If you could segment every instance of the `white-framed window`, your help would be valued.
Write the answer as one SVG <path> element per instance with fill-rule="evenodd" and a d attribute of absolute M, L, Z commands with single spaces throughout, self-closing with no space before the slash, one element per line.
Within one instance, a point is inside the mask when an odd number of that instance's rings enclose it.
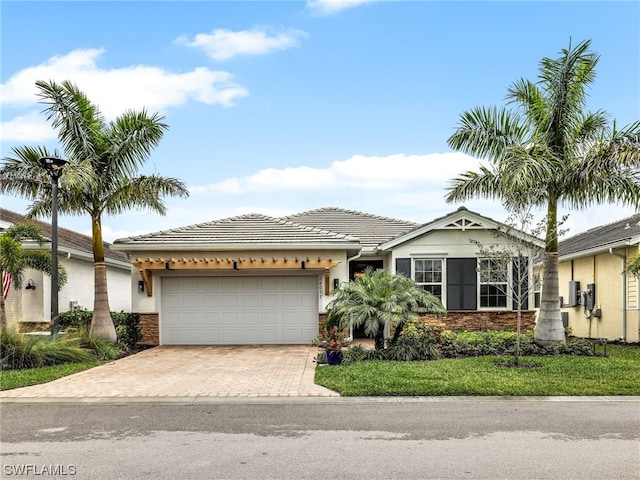
<path fill-rule="evenodd" d="M 422 258 L 420 259 L 414 259 L 413 271 L 414 281 L 424 289 L 443 301 L 443 284 L 444 280 L 443 273 L 443 259 L 434 259 Z"/>
<path fill-rule="evenodd" d="M 541 300 L 541 291 L 542 283 L 541 274 L 539 273 L 535 273 L 533 278 L 534 284 L 533 288 L 534 296 L 534 308 L 540 308 Z"/>
<path fill-rule="evenodd" d="M 479 304 L 480 308 L 507 308 L 509 296 L 510 262 L 499 259 L 479 259 Z"/>

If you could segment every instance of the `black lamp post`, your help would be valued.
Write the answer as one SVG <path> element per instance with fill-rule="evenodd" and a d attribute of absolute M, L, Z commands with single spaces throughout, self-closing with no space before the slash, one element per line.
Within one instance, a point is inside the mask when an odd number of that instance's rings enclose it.
<path fill-rule="evenodd" d="M 39 159 L 40 164 L 47 170 L 51 177 L 52 193 L 52 217 L 51 228 L 52 232 L 51 247 L 51 319 L 52 323 L 51 328 L 52 335 L 57 331 L 59 311 L 58 298 L 58 237 L 57 214 L 57 199 L 58 181 L 62 173 L 64 167 L 69 161 L 60 158 L 52 157 L 43 157 Z"/>

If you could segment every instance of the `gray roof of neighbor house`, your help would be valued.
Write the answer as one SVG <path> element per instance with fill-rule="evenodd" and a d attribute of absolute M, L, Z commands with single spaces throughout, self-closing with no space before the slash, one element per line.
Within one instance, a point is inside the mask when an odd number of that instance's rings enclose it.
<path fill-rule="evenodd" d="M 92 239 L 90 237 L 62 227 L 58 227 L 58 247 L 60 251 L 69 252 L 73 251 L 93 257 Z M 45 237 L 51 239 L 51 225 L 42 221 L 29 219 L 23 215 L 15 212 L 0 208 L 0 220 L 12 224 L 30 222 L 37 224 L 42 230 Z M 105 258 L 115 261 L 129 263 L 127 256 L 123 253 L 111 249 L 111 244 L 105 242 Z"/>
<path fill-rule="evenodd" d="M 359 239 L 363 247 L 373 248 L 398 236 L 406 233 L 418 227 L 417 223 L 360 212 L 332 207 L 326 207 L 282 217 L 286 220 L 322 228 L 332 231 L 355 236 Z"/>
<path fill-rule="evenodd" d="M 292 247 L 360 249 L 359 240 L 349 235 L 311 226 L 303 225 L 286 220 L 259 214 L 246 214 L 239 216 L 126 238 L 119 239 L 114 242 L 116 247 L 124 250 L 142 248 L 147 250 L 151 247 L 185 249 L 222 248 L 283 248 Z"/>
<path fill-rule="evenodd" d="M 640 212 L 630 217 L 608 224 L 596 227 L 563 241 L 559 245 L 559 257 L 578 255 L 583 252 L 585 253 L 624 246 L 628 242 L 634 244 L 640 242 Z"/>

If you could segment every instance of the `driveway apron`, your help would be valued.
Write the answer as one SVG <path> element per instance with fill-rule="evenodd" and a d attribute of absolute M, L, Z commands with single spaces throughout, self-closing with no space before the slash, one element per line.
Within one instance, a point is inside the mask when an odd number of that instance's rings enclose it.
<path fill-rule="evenodd" d="M 314 384 L 316 348 L 303 345 L 261 345 L 257 346 L 163 346 L 152 348 L 110 363 L 44 384 L 0 392 L 0 398 L 168 398 L 191 397 L 320 397 L 339 396 L 336 392 Z"/>

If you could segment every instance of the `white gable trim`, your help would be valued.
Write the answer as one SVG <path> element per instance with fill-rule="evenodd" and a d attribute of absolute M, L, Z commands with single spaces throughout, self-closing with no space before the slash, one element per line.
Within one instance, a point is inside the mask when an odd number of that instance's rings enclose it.
<path fill-rule="evenodd" d="M 492 219 L 471 211 L 461 206 L 458 210 L 445 216 L 425 224 L 418 228 L 406 234 L 380 245 L 377 249 L 378 252 L 385 252 L 414 239 L 435 230 L 489 230 L 503 228 L 505 225 Z M 523 232 L 518 232 L 524 239 L 540 247 L 544 246 L 544 242 L 540 239 Z"/>

